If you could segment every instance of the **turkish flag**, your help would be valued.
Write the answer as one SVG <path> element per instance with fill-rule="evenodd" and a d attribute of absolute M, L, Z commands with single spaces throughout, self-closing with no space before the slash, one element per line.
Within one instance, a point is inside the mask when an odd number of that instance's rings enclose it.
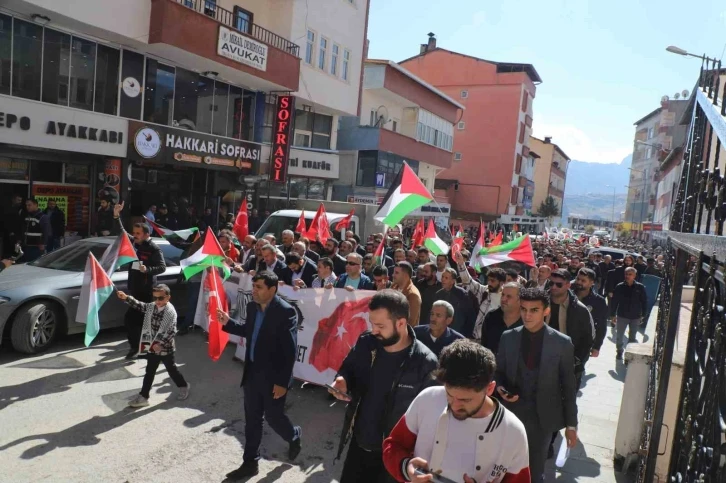
<path fill-rule="evenodd" d="M 304 211 L 301 211 L 300 217 L 298 221 L 297 225 L 295 229 L 295 232 L 300 233 L 301 237 L 306 237 L 308 236 L 307 232 L 306 223 L 304 215 Z"/>
<path fill-rule="evenodd" d="M 502 244 L 503 242 L 503 232 L 501 231 L 499 232 L 498 232 L 496 236 L 490 245 L 491 246 L 497 246 Z"/>
<path fill-rule="evenodd" d="M 245 198 L 242 203 L 240 207 L 239 211 L 236 217 L 234 226 L 233 230 L 239 241 L 242 242 L 249 233 L 248 224 L 248 216 L 247 199 Z"/>
<path fill-rule="evenodd" d="M 338 232 L 341 230 L 345 229 L 349 229 L 354 213 L 354 209 L 351 209 L 350 213 L 344 218 L 339 221 L 338 222 L 335 227 L 335 231 Z"/>
<path fill-rule="evenodd" d="M 453 241 L 451 249 L 452 251 L 452 256 L 455 261 L 457 253 L 460 253 L 463 248 L 464 240 L 464 238 L 460 237 L 456 237 Z"/>
<path fill-rule="evenodd" d="M 360 335 L 369 328 L 364 314 L 369 312 L 368 306 L 369 298 L 356 301 L 346 301 L 337 306 L 331 315 L 319 321 L 317 331 L 314 337 L 308 362 L 320 372 L 331 369 L 337 372 L 340 368 L 345 358 L 356 343 Z"/>
<path fill-rule="evenodd" d="M 425 238 L 424 239 L 425 234 L 425 230 L 424 221 L 422 217 L 416 225 L 412 236 L 411 247 L 414 249 L 419 246 L 423 245 Z"/>
<path fill-rule="evenodd" d="M 317 230 L 316 234 L 322 244 L 325 244 L 330 234 L 330 227 L 324 205 L 321 202 L 317 215 L 316 213 L 317 222 L 316 226 Z"/>
<path fill-rule="evenodd" d="M 222 330 L 222 326 L 217 317 L 217 308 L 227 313 L 229 310 L 229 306 L 226 293 L 220 276 L 216 267 L 208 267 L 204 283 L 209 295 L 208 304 L 209 327 L 208 354 L 213 361 L 219 360 L 229 340 L 229 334 Z"/>
<path fill-rule="evenodd" d="M 321 213 L 324 213 L 324 207 L 322 203 L 321 203 L 313 219 L 307 232 L 307 236 L 310 241 L 315 241 L 318 233 L 318 229 L 319 221 Z"/>

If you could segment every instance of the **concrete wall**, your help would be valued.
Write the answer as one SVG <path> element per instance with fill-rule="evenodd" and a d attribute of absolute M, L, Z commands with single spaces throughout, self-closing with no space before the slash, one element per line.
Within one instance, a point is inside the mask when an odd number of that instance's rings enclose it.
<path fill-rule="evenodd" d="M 394 98 L 394 96 L 382 96 L 382 89 L 364 88 L 362 92 L 360 125 L 370 126 L 370 117 L 371 111 L 377 111 L 380 106 L 384 106 L 388 112 L 389 119 L 387 123 L 379 126 L 384 129 L 393 130 L 393 121 L 395 120 L 397 125 L 396 132 L 404 134 L 402 122 L 404 115 L 404 110 L 409 106 Z M 411 135 L 409 131 L 406 135 Z"/>

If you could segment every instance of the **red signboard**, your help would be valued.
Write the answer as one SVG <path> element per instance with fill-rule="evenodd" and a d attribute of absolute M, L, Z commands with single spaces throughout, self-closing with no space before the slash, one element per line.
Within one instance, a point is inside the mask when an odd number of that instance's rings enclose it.
<path fill-rule="evenodd" d="M 644 222 L 642 227 L 643 231 L 662 231 L 663 229 L 663 224 L 661 223 L 654 223 Z"/>
<path fill-rule="evenodd" d="M 290 145 L 292 141 L 290 137 L 292 130 L 292 119 L 294 111 L 294 96 L 278 96 L 277 101 L 276 112 L 274 124 L 272 156 L 270 170 L 270 181 L 278 183 L 286 183 L 288 167 Z"/>

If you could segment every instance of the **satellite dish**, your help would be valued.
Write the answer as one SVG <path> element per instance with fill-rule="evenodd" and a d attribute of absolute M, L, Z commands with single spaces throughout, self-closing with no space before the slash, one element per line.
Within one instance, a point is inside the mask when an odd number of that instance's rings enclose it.
<path fill-rule="evenodd" d="M 680 98 L 680 93 L 676 92 L 674 95 L 674 99 L 677 100 Z"/>
<path fill-rule="evenodd" d="M 684 89 L 681 94 L 684 99 L 687 99 L 689 96 L 689 91 Z"/>
<path fill-rule="evenodd" d="M 376 122 L 375 127 L 381 127 L 388 123 L 389 119 L 388 109 L 384 105 L 380 105 L 376 111 Z"/>
<path fill-rule="evenodd" d="M 664 105 L 668 103 L 670 99 L 669 96 L 665 95 L 661 98 L 661 105 Z"/>

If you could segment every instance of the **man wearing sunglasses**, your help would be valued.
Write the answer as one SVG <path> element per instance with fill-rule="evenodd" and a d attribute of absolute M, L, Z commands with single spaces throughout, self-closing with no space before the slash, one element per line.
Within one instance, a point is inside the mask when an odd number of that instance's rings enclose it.
<path fill-rule="evenodd" d="M 358 253 L 349 253 L 346 258 L 346 265 L 345 269 L 346 273 L 340 276 L 335 286 L 337 288 L 344 288 L 349 291 L 357 290 L 375 290 L 375 287 L 369 277 L 361 272 L 363 259 Z"/>

